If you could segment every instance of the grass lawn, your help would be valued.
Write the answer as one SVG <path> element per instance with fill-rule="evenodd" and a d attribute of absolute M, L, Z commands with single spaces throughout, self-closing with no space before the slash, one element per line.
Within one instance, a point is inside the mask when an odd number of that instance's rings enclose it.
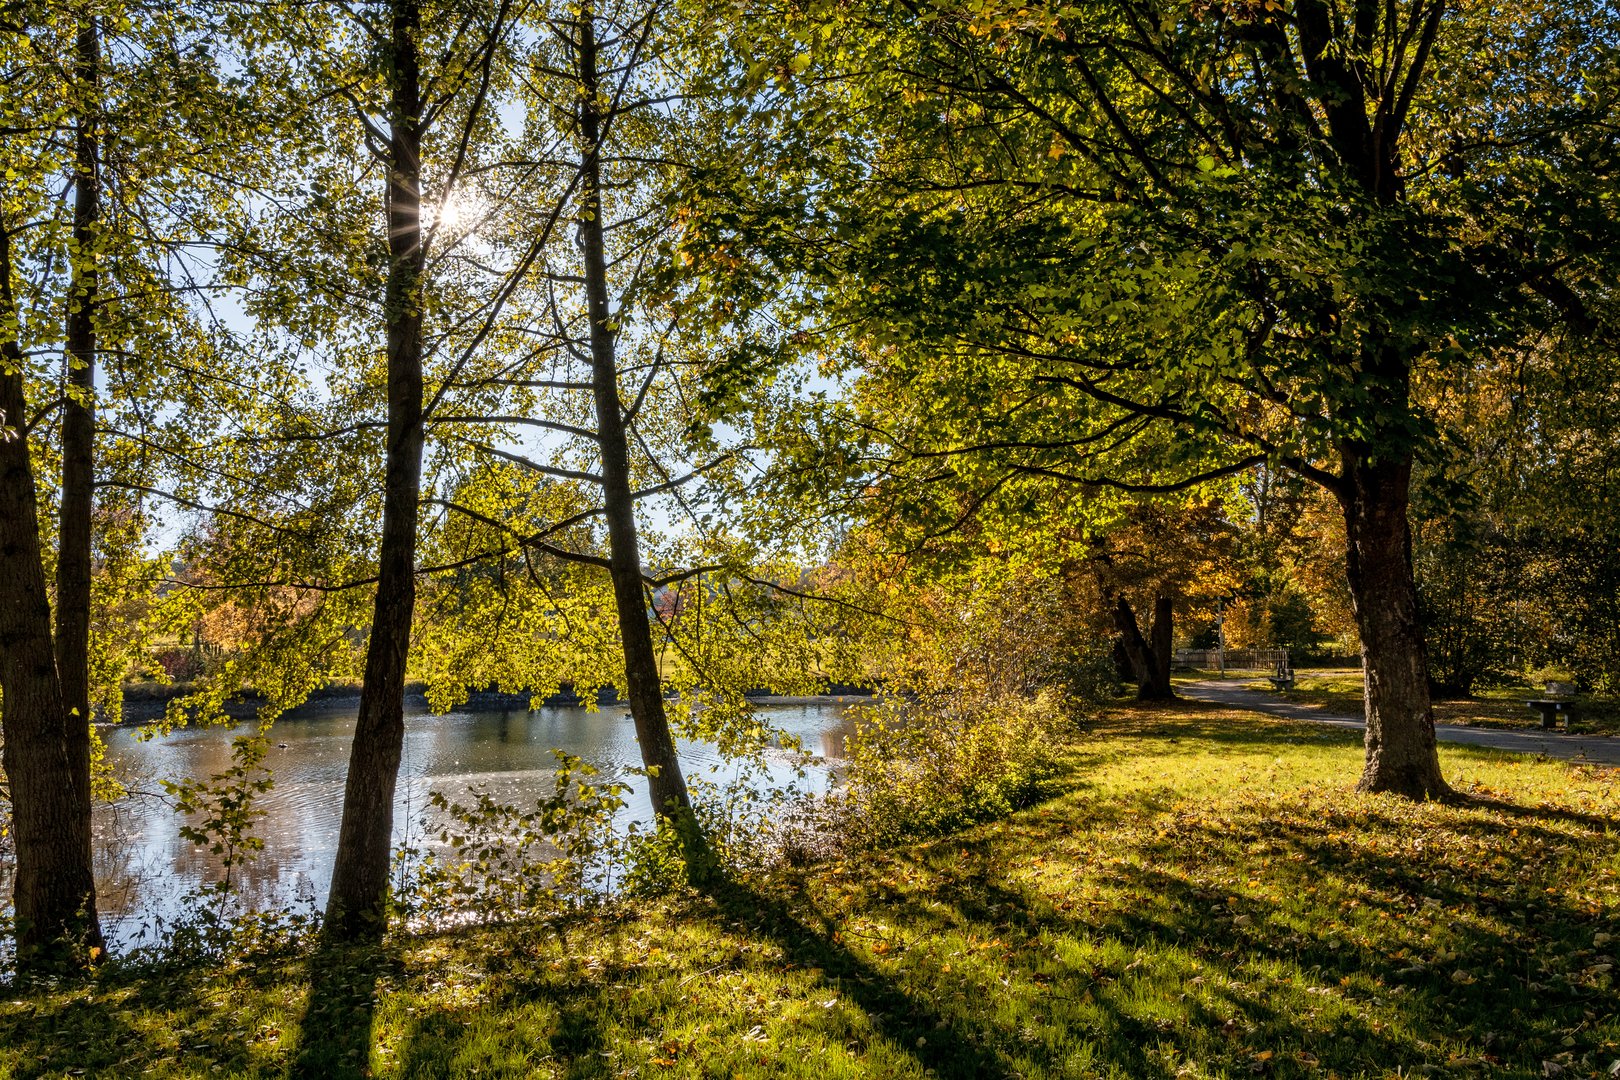
<path fill-rule="evenodd" d="M 1470 798 L 1461 805 L 1414 805 L 1349 790 L 1360 769 L 1360 736 L 1179 702 L 1171 708 L 1123 707 L 1088 729 L 1070 754 L 1064 794 L 1001 822 L 857 863 L 823 865 L 717 895 L 642 905 L 552 932 L 522 926 L 398 941 L 381 957 L 247 959 L 226 970 L 106 971 L 90 989 L 0 993 L 0 1076 L 773 1077 L 1481 1077 L 1606 1076 L 1620 1055 L 1620 1005 L 1612 959 L 1620 947 L 1620 775 L 1598 769 L 1443 745 L 1446 774 Z"/>
<path fill-rule="evenodd" d="M 1526 706 L 1527 701 L 1546 697 L 1544 689 L 1522 685 L 1482 688 L 1471 699 L 1435 701 L 1434 708 L 1437 723 L 1506 728 L 1539 728 L 1540 717 Z M 1278 695 L 1302 703 L 1326 706 L 1334 711 L 1356 716 L 1362 715 L 1363 691 L 1362 672 L 1358 669 L 1330 669 L 1298 672 L 1295 687 Z M 1620 734 L 1620 700 L 1583 694 L 1577 702 L 1578 714 L 1573 730 L 1581 733 Z M 1252 688 L 1275 692 L 1271 684 L 1264 678 L 1244 681 Z"/>

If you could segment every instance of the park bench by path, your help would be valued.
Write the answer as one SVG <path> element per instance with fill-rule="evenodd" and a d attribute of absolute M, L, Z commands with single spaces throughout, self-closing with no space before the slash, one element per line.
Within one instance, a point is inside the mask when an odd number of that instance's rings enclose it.
<path fill-rule="evenodd" d="M 1278 661 L 1275 672 L 1267 678 L 1276 690 L 1282 690 L 1290 689 L 1295 685 L 1296 679 L 1295 674 L 1286 657 Z"/>
<path fill-rule="evenodd" d="M 1565 721 L 1564 730 L 1567 734 L 1576 715 L 1575 688 L 1572 684 L 1560 682 L 1548 682 L 1546 686 L 1546 698 L 1534 699 L 1526 702 L 1528 708 L 1539 713 L 1541 717 L 1541 726 L 1543 730 L 1558 730 L 1558 717 L 1563 716 Z"/>

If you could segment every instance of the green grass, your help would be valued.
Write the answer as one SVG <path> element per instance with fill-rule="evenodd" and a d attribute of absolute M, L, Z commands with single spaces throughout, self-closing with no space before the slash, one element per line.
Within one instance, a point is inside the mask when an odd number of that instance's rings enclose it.
<path fill-rule="evenodd" d="M 247 960 L 223 970 L 106 971 L 92 987 L 0 994 L 0 1077 L 41 1075 L 499 1077 L 1191 1077 L 1600 1076 L 1620 1057 L 1620 999 L 1612 966 L 1620 940 L 1620 797 L 1614 772 L 1445 745 L 1445 770 L 1465 802 L 1421 805 L 1352 793 L 1361 758 L 1358 736 L 1195 705 L 1122 708 L 1084 733 L 1070 756 L 1066 793 L 1002 822 L 873 858 L 811 868 L 717 895 L 644 905 L 551 932 L 519 926 L 400 941 L 381 958 Z"/>
<path fill-rule="evenodd" d="M 1517 729 L 1540 728 L 1540 716 L 1527 707 L 1525 702 L 1546 697 L 1544 689 L 1525 685 L 1510 685 L 1479 689 L 1471 699 L 1434 701 L 1436 723 Z M 1359 668 L 1297 672 L 1296 686 L 1279 694 L 1288 700 L 1325 707 L 1333 711 L 1360 717 L 1363 706 L 1363 680 Z M 1620 734 L 1620 699 L 1583 694 L 1577 701 L 1578 714 L 1573 730 L 1581 733 Z M 1264 678 L 1244 680 L 1249 687 L 1275 693 L 1273 686 Z"/>

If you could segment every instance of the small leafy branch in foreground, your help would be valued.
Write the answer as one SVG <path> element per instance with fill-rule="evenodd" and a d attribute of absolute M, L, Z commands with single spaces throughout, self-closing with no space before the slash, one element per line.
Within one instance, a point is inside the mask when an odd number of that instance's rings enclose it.
<path fill-rule="evenodd" d="M 131 939 L 125 960 L 134 964 L 189 963 L 226 960 L 243 961 L 302 949 L 319 923 L 309 896 L 272 909 L 248 908 L 239 896 L 241 872 L 264 848 L 264 840 L 253 832 L 266 811 L 257 807 L 258 799 L 273 787 L 273 775 L 263 762 L 269 749 L 268 726 L 260 726 L 254 733 L 233 739 L 231 766 L 204 780 L 162 780 L 180 821 L 179 836 L 216 857 L 222 874 L 216 880 L 201 884 L 181 898 L 179 917 L 169 918 L 155 914 L 143 920 Z"/>
<path fill-rule="evenodd" d="M 270 743 L 262 730 L 252 735 L 239 736 L 232 741 L 232 766 L 204 780 L 162 780 L 162 786 L 174 801 L 175 812 L 183 817 L 178 833 L 185 839 L 219 858 L 223 873 L 219 880 L 204 888 L 223 902 L 233 888 L 235 871 L 258 855 L 265 843 L 252 830 L 267 811 L 255 807 L 256 800 L 273 786 L 273 777 L 263 763 Z"/>
<path fill-rule="evenodd" d="M 599 770 L 576 756 L 554 749 L 558 762 L 553 791 L 526 809 L 498 801 L 486 789 L 470 788 L 468 804 L 434 791 L 430 797 L 433 809 L 450 820 L 432 834 L 442 848 L 436 851 L 406 845 L 395 856 L 403 864 L 405 884 L 398 899 L 408 920 L 493 922 L 554 915 L 592 905 L 610 892 L 625 842 L 614 834 L 614 817 L 625 806 L 629 785 L 616 781 L 594 782 Z"/>

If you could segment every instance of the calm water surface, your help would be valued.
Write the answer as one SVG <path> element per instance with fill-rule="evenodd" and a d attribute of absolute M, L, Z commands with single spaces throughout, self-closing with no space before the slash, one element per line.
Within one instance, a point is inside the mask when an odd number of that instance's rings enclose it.
<path fill-rule="evenodd" d="M 498 800 L 523 805 L 552 790 L 556 748 L 578 756 L 612 776 L 640 763 L 632 723 L 624 706 L 604 706 L 594 713 L 578 707 L 408 715 L 395 816 L 395 844 L 414 842 L 436 825 L 427 798 L 433 790 L 457 797 L 476 784 Z M 231 766 L 233 731 L 216 728 L 180 730 L 167 737 L 141 741 L 134 728 L 105 729 L 109 757 L 133 794 L 98 817 L 98 873 L 101 904 L 110 937 L 128 944 L 157 917 L 168 921 L 183 913 L 186 894 L 220 876 L 219 860 L 178 835 L 179 820 L 162 793 L 160 779 L 209 777 Z M 256 907 L 323 906 L 337 842 L 355 708 L 353 704 L 306 707 L 276 722 L 269 759 L 275 786 L 257 802 L 266 815 L 255 828 L 265 847 L 238 876 L 243 902 Z M 813 760 L 800 779 L 790 754 L 773 751 L 766 760 L 773 783 L 815 792 L 826 786 L 825 758 L 836 756 L 846 716 L 843 704 L 765 705 L 759 710 L 771 726 L 797 738 Z M 705 743 L 681 742 L 685 772 L 724 781 L 736 773 Z M 644 781 L 626 775 L 633 789 L 623 822 L 649 818 Z"/>

